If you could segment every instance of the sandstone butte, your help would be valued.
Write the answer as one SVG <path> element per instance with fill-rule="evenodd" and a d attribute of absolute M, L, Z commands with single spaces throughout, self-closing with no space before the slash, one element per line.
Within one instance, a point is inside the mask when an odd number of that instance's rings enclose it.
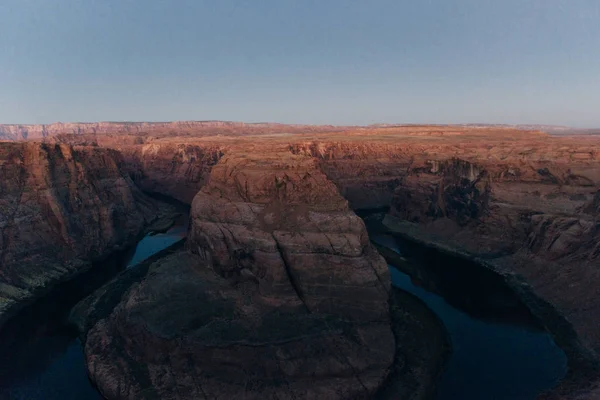
<path fill-rule="evenodd" d="M 466 257 L 502 275 L 569 356 L 569 374 L 557 388 L 543 395 L 547 400 L 600 398 L 598 359 L 600 344 L 600 136 L 550 136 L 541 132 L 492 127 L 414 126 L 330 127 L 208 122 L 158 124 L 71 124 L 36 126 L 2 126 L 0 148 L 0 320 L 88 266 L 90 261 L 132 243 L 168 207 L 145 194 L 159 193 L 191 205 L 190 226 L 186 247 L 154 263 L 108 306 L 101 296 L 112 290 L 110 286 L 76 306 L 77 322 L 82 332 L 90 376 L 105 397 L 122 399 L 234 397 L 243 390 L 247 398 L 368 398 L 387 384 L 396 348 L 415 331 L 400 332 L 404 317 L 389 307 L 390 281 L 385 262 L 370 243 L 364 224 L 354 210 L 386 209 L 385 225 L 401 236 L 441 251 Z M 415 380 L 435 379 L 433 366 Z M 410 395 L 420 398 L 423 387 Z"/>

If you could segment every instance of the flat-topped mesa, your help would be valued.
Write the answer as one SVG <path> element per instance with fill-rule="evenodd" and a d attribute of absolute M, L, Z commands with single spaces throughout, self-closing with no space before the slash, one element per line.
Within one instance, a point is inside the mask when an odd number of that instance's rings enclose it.
<path fill-rule="evenodd" d="M 221 276 L 231 279 L 243 279 L 249 277 L 257 282 L 258 290 L 262 295 L 284 303 L 295 304 L 299 301 L 311 312 L 329 312 L 359 319 L 375 320 L 387 317 L 387 295 L 389 280 L 386 263 L 371 246 L 362 220 L 348 209 L 347 201 L 340 196 L 334 184 L 318 169 L 316 160 L 309 157 L 282 152 L 271 153 L 227 154 L 212 170 L 209 184 L 195 197 L 192 207 L 192 222 L 189 244 L 191 250 L 203 256 Z"/>
<path fill-rule="evenodd" d="M 156 136 L 172 136 L 189 134 L 198 135 L 216 135 L 220 134 L 231 135 L 259 134 L 263 133 L 288 132 L 338 131 L 346 128 L 327 125 L 307 125 L 272 123 L 249 123 L 229 121 L 173 121 L 169 122 L 112 122 L 60 123 L 23 125 L 19 124 L 0 124 L 0 140 L 37 140 L 60 135 L 71 135 L 150 134 Z"/>
<path fill-rule="evenodd" d="M 37 143 L 1 143 L 0 148 L 0 323 L 18 308 L 45 292 L 56 283 L 75 275 L 87 266 L 86 262 L 109 254 L 116 248 L 122 248 L 133 243 L 147 224 L 157 213 L 155 205 L 136 188 L 127 175 L 118 170 L 120 155 L 112 150 L 96 148 L 75 148 L 65 145 L 49 145 Z"/>
<path fill-rule="evenodd" d="M 171 122 L 109 122 L 69 123 L 33 124 L 29 125 L 17 124 L 12 124 L 0 125 L 0 138 L 4 138 L 10 140 L 15 140 L 38 139 L 61 134 L 73 134 L 77 135 L 90 134 L 127 133 L 137 133 L 150 131 L 169 130 L 174 130 L 183 131 L 187 129 L 214 127 L 241 127 L 251 125 L 239 122 L 213 121 L 173 121 Z M 258 123 L 256 127 L 265 127 Z"/>

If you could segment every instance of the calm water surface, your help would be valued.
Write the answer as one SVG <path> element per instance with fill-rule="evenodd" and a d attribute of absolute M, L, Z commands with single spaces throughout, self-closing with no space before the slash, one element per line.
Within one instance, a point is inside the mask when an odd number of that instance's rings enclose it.
<path fill-rule="evenodd" d="M 94 288 L 75 290 L 77 283 L 65 287 L 65 291 L 79 292 L 71 296 L 59 296 L 46 304 L 37 304 L 28 309 L 27 313 L 8 323 L 0 339 L 0 400 L 86 400 L 103 399 L 88 379 L 81 343 L 76 333 L 68 324 L 68 315 L 73 305 L 79 300 L 92 292 Z M 108 280 L 122 269 L 131 267 L 185 237 L 187 230 L 187 218 L 181 218 L 168 232 L 145 236 L 134 249 L 112 258 L 103 265 L 95 268 L 101 275 L 93 277 L 85 276 L 85 280 L 96 280 L 95 288 Z"/>
<path fill-rule="evenodd" d="M 395 268 L 391 267 L 393 285 L 420 297 L 443 321 L 452 341 L 453 352 L 439 385 L 438 400 L 507 400 L 534 399 L 538 393 L 552 387 L 566 372 L 566 356 L 556 345 L 548 333 L 531 324 L 525 323 L 490 322 L 489 318 L 477 318 L 455 306 L 456 299 L 466 293 L 451 293 L 452 301 L 425 289 L 431 282 L 418 283 Z M 0 399 L 55 400 L 102 399 L 88 380 L 81 345 L 74 331 L 67 326 L 68 313 L 77 298 L 61 298 L 52 304 L 45 304 L 32 308 L 31 313 L 14 322 L 2 339 L 4 346 L 0 346 Z M 168 232 L 146 237 L 131 251 L 114 260 L 116 272 L 136 264 L 184 237 L 187 230 L 184 222 L 172 227 Z M 397 241 L 391 236 L 371 234 L 372 238 L 378 243 L 399 251 Z M 464 286 L 457 283 L 458 290 L 465 291 Z M 449 286 L 446 278 L 445 287 L 454 287 L 451 281 Z M 462 279 L 458 274 L 455 279 Z"/>
<path fill-rule="evenodd" d="M 505 319 L 501 322 L 490 322 L 493 318 L 482 319 L 476 318 L 464 311 L 450 304 L 444 297 L 426 290 L 404 273 L 390 265 L 393 285 L 411 293 L 424 301 L 438 316 L 444 324 L 452 342 L 453 351 L 438 387 L 437 400 L 518 400 L 535 399 L 540 392 L 551 388 L 566 374 L 567 362 L 565 354 L 554 342 L 550 334 L 541 329 L 532 320 L 529 325 L 521 317 L 513 325 Z M 377 243 L 394 250 L 400 252 L 396 239 L 389 235 L 371 234 L 371 239 Z M 464 291 L 464 284 L 456 281 L 456 287 Z M 453 299 L 466 293 L 449 293 Z M 463 278 L 458 273 L 453 278 L 458 281 Z M 445 287 L 452 287 L 452 283 L 445 282 Z M 452 279 L 445 275 L 444 280 Z"/>

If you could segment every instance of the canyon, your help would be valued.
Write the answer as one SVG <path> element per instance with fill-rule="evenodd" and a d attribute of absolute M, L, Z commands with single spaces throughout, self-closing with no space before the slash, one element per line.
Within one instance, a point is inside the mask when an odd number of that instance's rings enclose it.
<path fill-rule="evenodd" d="M 548 399 L 586 399 L 599 392 L 600 329 L 596 323 L 600 305 L 600 136 L 553 136 L 541 132 L 503 127 L 422 126 L 322 127 L 314 126 L 201 122 L 197 123 L 106 124 L 3 127 L 0 145 L 0 294 L 0 323 L 62 282 L 90 268 L 92 262 L 133 244 L 139 237 L 174 215 L 174 209 L 156 195 L 166 196 L 191 206 L 186 246 L 152 262 L 142 274 L 119 276 L 76 306 L 72 315 L 81 335 L 89 375 L 103 396 L 113 399 L 210 398 L 245 393 L 247 398 L 367 398 L 383 395 L 391 387 L 415 387 L 401 398 L 430 397 L 447 353 L 443 328 L 423 305 L 395 293 L 391 287 L 387 263 L 372 244 L 360 213 L 377 211 L 387 232 L 429 251 L 468 261 L 494 274 L 513 292 L 568 356 L 568 373 L 561 383 L 539 396 Z M 417 366 L 418 358 L 410 350 L 428 348 L 427 364 Z M 428 382 L 427 389 L 414 382 Z"/>
<path fill-rule="evenodd" d="M 150 224 L 168 216 L 172 212 L 170 208 L 146 196 L 134 185 L 129 176 L 119 169 L 121 155 L 114 150 L 98 148 L 74 148 L 68 145 L 37 143 L 1 143 L 0 148 L 0 265 L 0 325 L 20 308 L 57 284 L 89 268 L 92 262 L 133 244 Z"/>

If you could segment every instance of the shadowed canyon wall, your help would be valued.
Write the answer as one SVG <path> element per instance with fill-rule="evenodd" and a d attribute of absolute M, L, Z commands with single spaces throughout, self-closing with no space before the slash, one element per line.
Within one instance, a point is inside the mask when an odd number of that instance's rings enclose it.
<path fill-rule="evenodd" d="M 158 138 L 143 134 L 56 137 L 56 141 L 91 144 L 98 148 L 71 148 L 65 145 L 33 145 L 58 167 L 47 171 L 93 169 L 87 181 L 74 180 L 75 173 L 48 172 L 63 187 L 84 187 L 112 206 L 113 224 L 118 224 L 120 212 L 133 215 L 126 232 L 145 223 L 145 198 L 135 186 L 193 204 L 188 250 L 157 263 L 104 320 L 96 323 L 87 335 L 86 355 L 92 376 L 106 394 L 119 398 L 137 398 L 153 387 L 148 397 L 173 394 L 175 389 L 185 387 L 190 396 L 231 395 L 250 384 L 252 397 L 287 394 L 340 397 L 373 393 L 386 374 L 393 343 L 386 300 L 388 280 L 385 264 L 369 244 L 364 225 L 351 209 L 389 209 L 387 223 L 400 234 L 457 251 L 501 273 L 524 297 L 533 293 L 563 315 L 589 350 L 600 350 L 600 330 L 596 324 L 600 300 L 600 146 L 597 138 L 552 138 L 537 132 L 496 129 L 424 128 L 378 128 L 323 133 L 306 131 L 301 135 L 211 136 L 166 133 Z M 105 162 L 71 168 L 71 161 L 59 162 L 54 149 L 96 155 Z M 21 188 L 18 179 L 1 183 L 6 215 L 11 215 Z M 60 241 L 77 234 L 46 211 L 44 221 Z M 5 155 L 2 168 L 17 177 L 26 157 Z M 85 223 L 110 238 L 119 236 L 93 219 Z M 68 257 L 97 252 L 106 245 L 64 253 Z M 313 387 L 306 387 L 301 369 L 319 377 Z M 273 376 L 266 386 L 257 386 L 261 376 Z M 15 230 L 15 218 L 8 218 L 3 226 Z M 176 383 L 162 380 L 166 373 L 178 377 Z M 111 170 L 115 174 L 102 179 L 93 177 Z M 126 207 L 130 195 L 138 210 Z M 213 379 L 215 375 L 230 376 L 225 382 Z M 320 359 L 325 370 L 317 369 L 314 359 Z M 193 310 L 173 317 L 177 309 Z M 258 360 L 264 368 L 252 374 Z M 531 310 L 544 321 L 539 308 Z M 198 300 L 209 306 L 198 309 Z M 60 248 L 79 248 L 74 243 Z"/>
<path fill-rule="evenodd" d="M 363 222 L 351 211 L 335 187 L 318 169 L 316 160 L 310 157 L 293 155 L 283 146 L 248 150 L 244 148 L 230 149 L 212 169 L 208 182 L 194 198 L 187 246 L 191 252 L 178 253 L 153 265 L 142 282 L 128 293 L 106 319 L 96 322 L 87 334 L 85 349 L 90 375 L 104 394 L 112 398 L 166 398 L 177 392 L 188 398 L 212 398 L 244 395 L 247 399 L 277 398 L 369 398 L 383 385 L 393 361 L 395 345 L 388 305 L 390 282 L 386 263 L 371 245 Z M 185 308 L 185 313 L 174 312 Z"/>
<path fill-rule="evenodd" d="M 438 244 L 474 260 L 484 260 L 487 266 L 504 275 L 513 287 L 527 297 L 521 286 L 524 282 L 539 299 L 530 298 L 526 300 L 535 314 L 547 323 L 561 343 L 569 348 L 573 368 L 595 369 L 593 359 L 600 349 L 600 331 L 597 326 L 600 294 L 600 221 L 598 210 L 600 179 L 600 153 L 597 139 L 584 138 L 514 137 L 499 135 L 482 139 L 461 137 L 418 140 L 413 137 L 398 137 L 396 142 L 381 140 L 366 141 L 362 138 L 349 138 L 343 141 L 304 142 L 291 145 L 291 151 L 297 154 L 309 154 L 320 160 L 321 167 L 356 208 L 389 207 L 388 226 L 408 238 L 418 238 L 420 243 Z M 570 333 L 570 327 L 550 316 L 544 302 L 552 305 L 574 329 L 578 337 Z"/>
<path fill-rule="evenodd" d="M 147 224 L 155 218 L 158 213 L 155 204 L 143 195 L 126 174 L 119 171 L 120 153 L 111 150 L 96 148 L 73 148 L 67 145 L 50 145 L 35 143 L 1 143 L 0 151 L 0 323 L 25 303 L 37 297 L 55 284 L 76 274 L 89 266 L 89 261 L 103 257 L 118 249 L 133 244 Z"/>
<path fill-rule="evenodd" d="M 136 146 L 123 146 L 119 148 L 123 156 L 122 169 L 128 172 L 137 186 L 147 192 L 158 193 L 169 196 L 187 204 L 191 204 L 194 197 L 207 182 L 211 169 L 223 155 L 220 147 L 216 145 L 202 146 L 181 143 L 183 144 L 147 144 Z"/>

